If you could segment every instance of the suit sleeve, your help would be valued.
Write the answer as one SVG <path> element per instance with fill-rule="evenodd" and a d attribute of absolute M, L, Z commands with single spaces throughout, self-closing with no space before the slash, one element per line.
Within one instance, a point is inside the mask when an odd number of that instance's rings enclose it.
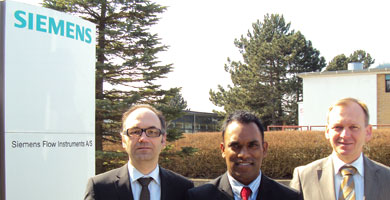
<path fill-rule="evenodd" d="M 186 193 L 185 200 L 189 200 L 193 199 L 192 195 L 189 189 Z"/>
<path fill-rule="evenodd" d="M 302 191 L 301 182 L 300 178 L 299 167 L 298 167 L 294 169 L 293 177 L 289 184 L 291 188 L 293 188 L 299 191 L 300 192 Z"/>
<path fill-rule="evenodd" d="M 94 182 L 92 178 L 91 177 L 88 181 L 84 197 L 84 200 L 98 200 L 95 198 L 94 183 Z"/>
<path fill-rule="evenodd" d="M 220 199 L 222 198 L 218 197 L 219 194 L 220 196 L 219 191 L 214 185 L 207 183 L 206 184 L 190 189 L 186 192 L 185 200 L 197 200 Z M 227 197 L 223 198 L 221 199 L 227 199 L 225 198 Z"/>

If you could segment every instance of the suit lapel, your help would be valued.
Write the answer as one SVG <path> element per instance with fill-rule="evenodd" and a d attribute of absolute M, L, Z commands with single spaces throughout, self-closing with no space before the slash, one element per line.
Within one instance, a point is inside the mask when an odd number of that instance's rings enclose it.
<path fill-rule="evenodd" d="M 161 200 L 168 200 L 167 195 L 168 194 L 169 194 L 167 184 L 169 176 L 168 176 L 166 172 L 163 168 L 159 167 L 159 173 L 161 184 Z"/>
<path fill-rule="evenodd" d="M 234 195 L 230 184 L 228 178 L 227 173 L 229 172 L 226 172 L 226 173 L 222 175 L 218 185 L 218 189 L 221 191 L 220 196 L 221 197 L 217 199 L 234 199 Z"/>
<path fill-rule="evenodd" d="M 378 181 L 379 177 L 377 177 L 377 169 L 374 163 L 366 157 L 365 156 L 363 157 L 364 161 L 364 200 L 366 196 L 367 197 L 370 197 L 370 199 L 378 199 L 377 197 L 379 193 L 377 185 L 378 185 L 377 179 Z"/>
<path fill-rule="evenodd" d="M 133 200 L 133 196 L 132 191 L 130 184 L 130 180 L 128 171 L 128 167 L 127 164 L 125 165 L 119 169 L 117 176 L 117 180 L 115 181 L 115 185 L 117 189 L 119 197 L 120 200 Z"/>
<path fill-rule="evenodd" d="M 325 161 L 324 159 L 323 165 L 318 168 L 317 170 L 318 184 L 318 189 L 319 187 L 321 193 L 322 199 L 327 200 L 335 200 L 335 195 L 334 180 L 334 176 L 333 163 L 331 157 L 329 156 Z"/>
<path fill-rule="evenodd" d="M 256 198 L 257 200 L 264 199 L 273 199 L 272 194 L 272 189 L 274 188 L 269 187 L 270 183 L 268 182 L 271 180 L 262 173 L 261 177 L 260 184 L 258 191 L 258 194 Z M 268 184 L 268 188 L 267 186 Z"/>

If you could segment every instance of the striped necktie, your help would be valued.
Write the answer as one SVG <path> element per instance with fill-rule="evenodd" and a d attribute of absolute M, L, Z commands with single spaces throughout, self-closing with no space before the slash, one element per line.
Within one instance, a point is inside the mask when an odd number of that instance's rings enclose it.
<path fill-rule="evenodd" d="M 353 176 L 357 171 L 355 167 L 351 166 L 343 166 L 340 170 L 340 172 L 343 178 L 342 183 L 341 181 L 339 196 L 338 200 L 355 200 L 355 186 L 353 178 Z"/>

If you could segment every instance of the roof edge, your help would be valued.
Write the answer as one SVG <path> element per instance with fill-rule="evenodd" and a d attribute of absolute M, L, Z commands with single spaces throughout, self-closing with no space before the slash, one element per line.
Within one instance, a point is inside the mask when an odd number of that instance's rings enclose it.
<path fill-rule="evenodd" d="M 306 77 L 324 75 L 328 75 L 347 74 L 357 74 L 368 73 L 366 74 L 372 73 L 377 74 L 386 73 L 390 72 L 390 67 L 386 67 L 388 68 L 373 68 L 358 70 L 348 70 L 332 71 L 314 72 L 308 72 L 300 73 L 299 72 L 298 77 L 302 78 Z"/>

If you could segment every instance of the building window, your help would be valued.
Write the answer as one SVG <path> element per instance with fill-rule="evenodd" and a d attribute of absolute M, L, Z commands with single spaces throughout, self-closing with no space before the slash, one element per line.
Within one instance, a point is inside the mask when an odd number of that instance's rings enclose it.
<path fill-rule="evenodd" d="M 386 92 L 390 92 L 390 74 L 386 74 L 385 77 L 386 88 Z"/>

